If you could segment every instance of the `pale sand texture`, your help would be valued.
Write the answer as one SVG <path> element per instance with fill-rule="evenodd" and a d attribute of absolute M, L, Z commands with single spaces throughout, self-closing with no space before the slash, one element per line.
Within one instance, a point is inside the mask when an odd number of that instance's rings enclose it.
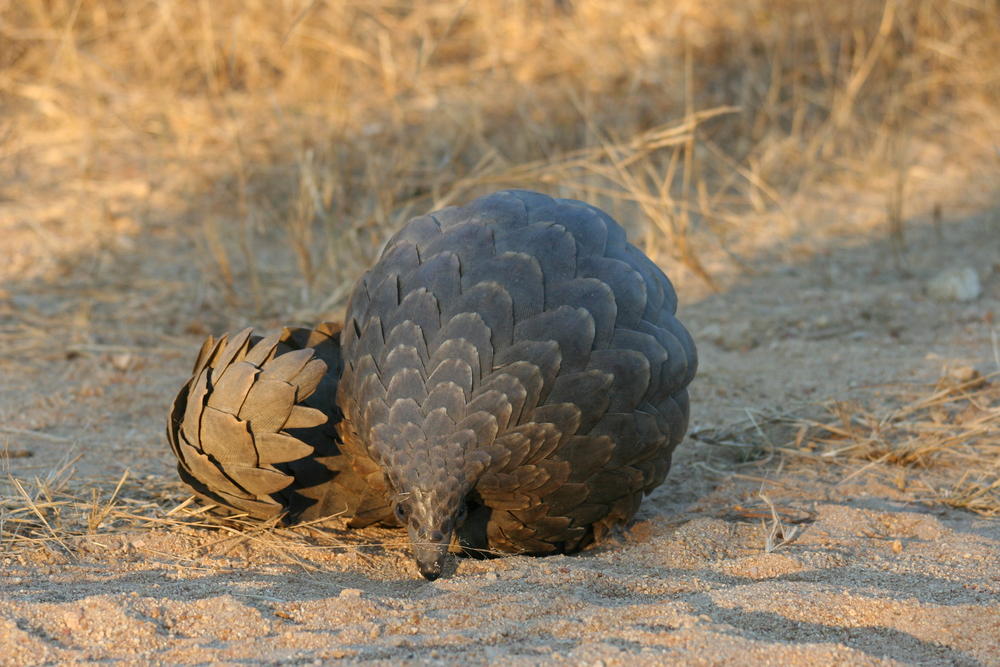
<path fill-rule="evenodd" d="M 168 663 L 327 661 L 336 658 L 390 661 L 479 663 L 497 659 L 525 664 L 544 662 L 627 664 L 678 661 L 688 664 L 753 663 L 764 664 L 996 664 L 1000 643 L 1000 612 L 997 608 L 1000 531 L 995 523 L 953 511 L 935 512 L 879 497 L 878 490 L 856 485 L 843 489 L 844 500 L 828 499 L 815 504 L 816 520 L 794 544 L 769 555 L 762 553 L 763 532 L 759 525 L 710 517 L 726 484 L 696 509 L 661 496 L 623 537 L 578 557 L 516 558 L 490 562 L 461 561 L 457 574 L 430 584 L 417 579 L 404 554 L 374 551 L 313 558 L 318 571 L 277 564 L 273 551 L 240 547 L 226 557 L 183 558 L 189 546 L 207 541 L 201 536 L 157 531 L 133 538 L 103 540 L 109 550 L 72 565 L 9 564 L 0 628 L 7 664 L 119 659 Z M 796 487 L 786 495 L 799 504 L 831 491 L 830 481 L 787 476 L 781 480 Z M 677 477 L 694 472 L 683 465 Z"/>

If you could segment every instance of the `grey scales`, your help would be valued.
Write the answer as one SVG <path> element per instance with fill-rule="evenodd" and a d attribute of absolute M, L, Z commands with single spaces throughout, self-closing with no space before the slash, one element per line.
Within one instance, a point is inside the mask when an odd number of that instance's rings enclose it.
<path fill-rule="evenodd" d="M 413 219 L 389 240 L 376 264 L 354 285 L 343 328 L 325 323 L 311 330 L 287 328 L 265 339 L 246 331 L 205 341 L 192 374 L 172 405 L 167 431 L 182 480 L 201 498 L 231 511 L 292 522 L 337 515 L 348 517 L 352 528 L 378 523 L 407 528 L 417 569 L 429 580 L 438 578 L 453 541 L 469 556 L 496 553 L 550 554 L 575 552 L 633 517 L 643 496 L 663 482 L 689 422 L 688 386 L 697 371 L 694 341 L 676 317 L 677 297 L 669 280 L 651 260 L 626 240 L 625 232 L 607 213 L 583 202 L 510 189 Z"/>

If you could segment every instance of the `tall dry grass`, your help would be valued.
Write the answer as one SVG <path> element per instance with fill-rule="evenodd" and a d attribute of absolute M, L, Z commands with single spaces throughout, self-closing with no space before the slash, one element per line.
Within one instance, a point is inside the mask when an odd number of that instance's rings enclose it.
<path fill-rule="evenodd" d="M 51 199 L 63 194 L 94 227 L 119 218 L 115 197 L 136 200 L 128 216 L 193 238 L 200 248 L 201 269 L 233 308 L 269 308 L 278 295 L 320 310 L 340 304 L 352 279 L 370 262 L 386 234 L 415 213 L 499 186 L 527 186 L 598 201 L 626 220 L 647 250 L 678 260 L 709 282 L 714 278 L 701 260 L 697 234 L 709 234 L 720 243 L 740 232 L 748 214 L 774 214 L 778 224 L 792 224 L 782 206 L 788 195 L 824 180 L 878 176 L 902 194 L 914 141 L 934 137 L 987 157 L 1000 132 L 999 4 L 992 0 L 702 1 L 430 0 L 422 2 L 287 0 L 204 0 L 197 2 L 98 0 L 10 0 L 0 3 L 0 196 L 16 200 L 44 188 Z M 112 187 L 125 182 L 135 186 L 123 194 Z M 889 214 L 900 218 L 898 197 Z"/>

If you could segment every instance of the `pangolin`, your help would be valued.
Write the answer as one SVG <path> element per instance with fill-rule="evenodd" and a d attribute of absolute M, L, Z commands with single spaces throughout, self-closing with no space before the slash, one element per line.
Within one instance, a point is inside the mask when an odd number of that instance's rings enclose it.
<path fill-rule="evenodd" d="M 418 570 L 430 581 L 439 577 L 453 538 L 469 554 L 500 552 L 539 554 L 575 552 L 633 516 L 643 495 L 662 483 L 689 421 L 688 387 L 697 369 L 694 341 L 676 317 L 676 293 L 664 273 L 626 238 L 624 230 L 603 211 L 586 203 L 509 189 L 412 219 L 389 240 L 376 263 L 353 287 L 342 331 L 328 323 L 313 329 L 286 329 L 268 338 L 253 337 L 250 330 L 205 342 L 190 379 L 174 402 L 167 429 L 182 479 L 206 500 L 261 519 L 283 515 L 290 521 L 342 515 L 356 528 L 376 522 L 406 527 Z"/>

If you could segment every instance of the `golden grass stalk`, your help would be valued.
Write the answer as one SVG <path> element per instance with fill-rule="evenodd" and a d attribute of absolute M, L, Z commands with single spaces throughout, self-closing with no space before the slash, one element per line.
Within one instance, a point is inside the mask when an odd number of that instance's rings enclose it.
<path fill-rule="evenodd" d="M 179 234 L 197 229 L 210 283 L 235 311 L 282 302 L 294 291 L 322 301 L 364 269 L 381 242 L 409 216 L 502 185 L 536 187 L 609 205 L 650 248 L 676 260 L 707 281 L 715 280 L 698 256 L 706 231 L 724 245 L 737 236 L 748 212 L 785 214 L 785 203 L 800 187 L 842 174 L 871 181 L 871 174 L 906 173 L 894 154 L 892 137 L 937 135 L 945 127 L 966 155 L 989 150 L 1000 91 L 995 55 L 1000 49 L 1000 8 L 991 0 L 812 3 L 784 0 L 765 4 L 693 2 L 468 3 L 463 0 L 428 0 L 400 5 L 373 0 L 337 3 L 220 0 L 212 3 L 28 0 L 0 4 L 0 90 L 13 130 L 0 132 L 0 182 L 8 197 L 26 200 L 17 173 L 44 175 L 33 191 L 82 205 L 71 209 L 84 229 L 99 224 L 78 193 L 96 179 L 111 182 L 121 173 L 138 174 L 145 191 L 157 194 L 156 215 L 176 224 Z M 885 185 L 893 226 L 902 210 L 897 185 Z M 706 122 L 706 110 L 739 109 Z M 657 128 L 666 128 L 665 143 L 657 144 Z"/>
<path fill-rule="evenodd" d="M 977 373 L 964 380 L 945 377 L 926 395 L 915 398 L 897 408 L 872 411 L 853 402 L 836 402 L 828 405 L 829 421 L 799 420 L 800 430 L 795 442 L 778 451 L 811 461 L 865 462 L 848 475 L 849 479 L 874 469 L 876 464 L 889 464 L 911 470 L 923 490 L 918 492 L 928 500 L 992 516 L 1000 514 L 1000 387 L 996 382 L 1000 371 L 983 377 Z M 897 478 L 897 486 L 907 488 L 907 474 Z"/>

